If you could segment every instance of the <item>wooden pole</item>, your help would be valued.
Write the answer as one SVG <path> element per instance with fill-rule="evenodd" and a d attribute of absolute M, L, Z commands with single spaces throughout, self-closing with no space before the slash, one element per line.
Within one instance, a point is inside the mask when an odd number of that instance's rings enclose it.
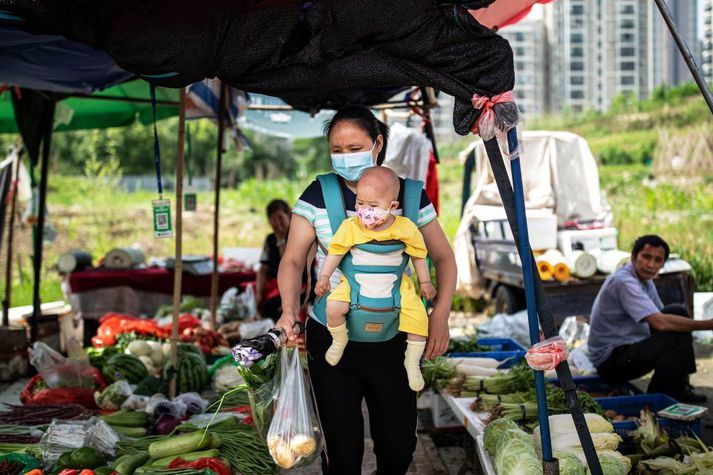
<path fill-rule="evenodd" d="M 9 308 L 11 307 L 12 285 L 12 265 L 13 249 L 14 227 L 18 189 L 19 169 L 21 158 L 20 151 L 18 151 L 13 166 L 13 170 L 11 188 L 12 198 L 11 202 L 9 223 L 8 230 L 8 237 L 6 259 L 5 280 L 6 284 L 5 291 L 5 297 L 3 301 L 3 315 L 2 326 L 9 327 Z"/>
<path fill-rule="evenodd" d="M 210 316 L 210 322 L 211 330 L 216 331 L 218 293 L 219 285 L 218 259 L 219 247 L 219 225 L 220 195 L 222 167 L 222 160 L 224 133 L 226 101 L 226 86 L 221 82 L 218 117 L 217 150 L 215 175 L 214 206 L 213 237 L 213 265 L 211 285 Z"/>
<path fill-rule="evenodd" d="M 179 123 L 177 152 L 176 175 L 175 204 L 176 213 L 175 220 L 175 256 L 173 302 L 171 341 L 170 365 L 173 370 L 177 370 L 177 354 L 179 313 L 179 309 L 181 301 L 182 281 L 182 218 L 183 196 L 184 152 L 185 128 L 185 88 L 181 88 L 180 95 Z M 170 375 L 169 394 L 172 399 L 176 394 L 176 373 L 174 372 Z"/>
<path fill-rule="evenodd" d="M 41 267 L 43 255 L 43 248 L 46 200 L 48 179 L 49 158 L 53 127 L 54 114 L 56 103 L 52 102 L 43 113 L 42 122 L 42 131 L 41 174 L 39 195 L 38 218 L 35 227 L 34 238 L 35 236 L 33 258 L 34 279 L 33 290 L 33 311 L 30 319 L 31 335 L 31 342 L 34 343 L 38 337 L 38 326 L 41 315 L 41 299 L 40 295 L 41 273 Z"/>

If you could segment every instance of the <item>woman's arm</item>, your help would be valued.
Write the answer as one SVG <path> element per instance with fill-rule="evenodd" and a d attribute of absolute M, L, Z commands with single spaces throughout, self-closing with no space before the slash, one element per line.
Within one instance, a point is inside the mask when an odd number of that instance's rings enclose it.
<path fill-rule="evenodd" d="M 290 340 L 294 340 L 296 336 L 292 328 L 297 320 L 300 309 L 300 297 L 302 285 L 302 276 L 310 250 L 316 238 L 315 230 L 308 220 L 301 216 L 293 214 L 291 221 L 286 248 L 281 260 L 278 273 L 278 287 L 281 295 L 283 312 L 281 317 L 276 324 L 276 328 L 283 328 Z"/>
<path fill-rule="evenodd" d="M 451 247 L 438 221 L 434 220 L 420 228 L 430 256 L 436 270 L 436 279 L 438 292 L 433 309 L 429 317 L 429 331 L 428 342 L 425 354 L 426 358 L 430 359 L 441 355 L 447 351 L 449 340 L 449 332 L 448 321 L 456 285 L 457 271 L 454 255 Z"/>

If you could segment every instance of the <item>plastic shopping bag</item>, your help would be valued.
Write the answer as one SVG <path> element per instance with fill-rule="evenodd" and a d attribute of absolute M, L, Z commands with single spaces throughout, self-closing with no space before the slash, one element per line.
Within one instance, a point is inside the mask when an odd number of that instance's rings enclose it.
<path fill-rule="evenodd" d="M 299 351 L 293 348 L 281 347 L 281 356 L 282 378 L 272 420 L 267 437 L 267 444 L 271 455 L 278 466 L 287 469 L 311 463 L 318 456 L 321 445 L 321 432 L 311 396 L 306 384 Z"/>
<path fill-rule="evenodd" d="M 94 388 L 94 370 L 90 363 L 86 354 L 75 339 L 70 339 L 68 343 L 68 351 L 69 357 L 66 358 L 58 352 L 41 342 L 35 342 L 30 352 L 30 362 L 37 370 L 49 388 Z"/>
<path fill-rule="evenodd" d="M 563 361 L 567 360 L 568 355 L 567 344 L 559 335 L 542 341 L 529 348 L 525 356 L 528 364 L 532 369 L 542 371 L 552 370 Z"/>

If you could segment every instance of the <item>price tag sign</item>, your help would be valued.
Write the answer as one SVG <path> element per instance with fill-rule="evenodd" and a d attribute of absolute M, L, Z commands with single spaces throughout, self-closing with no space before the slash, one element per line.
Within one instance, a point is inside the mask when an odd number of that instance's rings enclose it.
<path fill-rule="evenodd" d="M 171 213 L 170 200 L 166 199 L 158 199 L 156 200 L 152 200 L 154 237 L 159 238 L 168 238 L 173 236 Z"/>
<path fill-rule="evenodd" d="M 192 212 L 196 211 L 197 207 L 197 194 L 189 192 L 184 194 L 184 210 L 188 212 Z"/>

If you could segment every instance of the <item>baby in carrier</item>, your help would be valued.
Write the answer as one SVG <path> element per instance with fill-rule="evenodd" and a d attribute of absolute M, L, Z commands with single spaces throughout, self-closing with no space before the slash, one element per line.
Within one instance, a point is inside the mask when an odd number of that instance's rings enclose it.
<path fill-rule="evenodd" d="M 429 300 L 436 296 L 436 290 L 430 279 L 430 274 L 426 260 L 427 250 L 422 236 L 416 225 L 407 218 L 390 213 L 397 208 L 400 183 L 397 174 L 389 168 L 377 166 L 366 170 L 358 182 L 356 197 L 356 216 L 344 220 L 330 242 L 327 255 L 315 288 L 316 295 L 322 297 L 330 291 L 330 277 L 347 253 L 356 245 L 371 243 L 389 243 L 400 242 L 405 246 L 403 250 L 412 260 L 418 279 L 420 289 L 424 297 Z M 407 347 L 404 361 L 410 388 L 415 391 L 423 390 L 424 382 L 419 365 L 428 333 L 428 319 L 425 307 L 417 295 L 412 280 L 405 274 L 391 281 L 374 276 L 360 283 L 363 288 L 370 285 L 381 287 L 379 291 L 400 289 L 399 331 L 407 333 Z M 341 358 L 348 341 L 346 316 L 354 302 L 352 302 L 350 284 L 343 275 L 340 283 L 328 296 L 326 305 L 327 327 L 334 340 L 324 356 L 329 364 L 336 365 Z"/>

